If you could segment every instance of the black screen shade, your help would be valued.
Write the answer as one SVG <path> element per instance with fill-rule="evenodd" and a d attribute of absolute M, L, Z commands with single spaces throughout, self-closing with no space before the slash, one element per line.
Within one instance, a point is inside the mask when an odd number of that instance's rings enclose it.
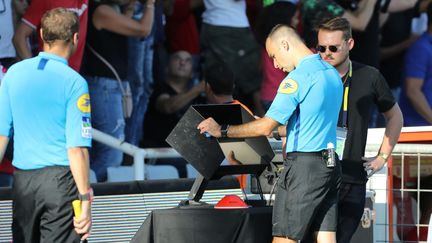
<path fill-rule="evenodd" d="M 207 179 L 213 179 L 230 174 L 259 174 L 275 156 L 266 136 L 250 138 L 221 138 L 217 139 L 213 137 L 209 138 L 199 132 L 197 128 L 198 124 L 206 118 L 211 117 L 220 124 L 225 124 L 236 125 L 252 121 L 256 119 L 240 105 L 236 104 L 221 104 L 219 105 L 195 105 L 190 107 L 166 139 L 167 143 L 171 146 L 185 159 L 202 175 Z M 236 159 L 241 162 L 241 165 L 221 165 L 226 156 L 231 151 L 233 151 Z"/>

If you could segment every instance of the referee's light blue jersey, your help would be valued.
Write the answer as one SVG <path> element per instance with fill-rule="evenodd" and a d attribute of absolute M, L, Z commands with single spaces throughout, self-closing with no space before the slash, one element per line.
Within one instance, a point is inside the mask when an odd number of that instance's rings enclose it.
<path fill-rule="evenodd" d="M 287 124 L 287 141 L 286 152 L 310 152 L 319 151 L 327 148 L 327 143 L 331 142 L 336 145 L 336 127 L 342 100 L 342 83 L 338 72 L 330 65 L 321 59 L 317 53 L 306 57 L 301 60 L 299 64 L 281 83 L 276 96 L 271 106 L 266 115 L 271 118 L 282 124 Z"/>
<path fill-rule="evenodd" d="M 0 87 L 0 135 L 9 136 L 12 126 L 14 133 L 14 154 L 13 165 L 17 168 L 25 170 L 57 165 L 68 166 L 69 162 L 66 149 L 74 147 L 91 147 L 90 99 L 86 81 L 76 72 L 67 65 L 67 60 L 55 55 L 42 52 L 36 57 L 22 61 L 12 66 L 5 75 Z"/>

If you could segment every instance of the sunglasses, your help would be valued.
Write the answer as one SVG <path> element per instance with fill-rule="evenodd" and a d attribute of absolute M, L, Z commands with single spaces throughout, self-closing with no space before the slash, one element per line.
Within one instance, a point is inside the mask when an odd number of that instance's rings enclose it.
<path fill-rule="evenodd" d="M 338 51 L 339 49 L 339 47 L 334 45 L 326 46 L 318 45 L 316 49 L 318 49 L 316 50 L 322 53 L 326 52 L 326 51 L 328 47 L 329 51 L 334 53 Z"/>

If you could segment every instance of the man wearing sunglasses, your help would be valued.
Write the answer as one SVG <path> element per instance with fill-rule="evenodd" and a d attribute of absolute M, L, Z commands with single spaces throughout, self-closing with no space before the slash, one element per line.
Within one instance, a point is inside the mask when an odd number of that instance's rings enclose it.
<path fill-rule="evenodd" d="M 351 33 L 351 26 L 347 20 L 338 16 L 318 26 L 318 42 L 317 49 L 322 58 L 337 69 L 344 87 L 344 93 L 342 106 L 340 110 L 338 124 L 338 143 L 345 145 L 338 154 L 342 159 L 342 182 L 339 193 L 337 243 L 348 243 L 356 230 L 364 211 L 366 184 L 368 178 L 383 167 L 397 142 L 403 123 L 402 114 L 385 80 L 378 70 L 370 66 L 351 61 L 349 57 L 349 52 L 354 46 L 354 40 Z M 361 157 L 364 156 L 370 112 L 375 105 L 386 119 L 385 134 L 380 148 L 375 157 L 369 158 Z M 310 242 L 306 240 L 302 242 Z"/>

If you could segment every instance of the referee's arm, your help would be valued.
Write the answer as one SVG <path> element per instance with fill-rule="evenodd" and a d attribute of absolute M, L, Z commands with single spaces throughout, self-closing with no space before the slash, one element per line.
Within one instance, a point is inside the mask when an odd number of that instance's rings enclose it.
<path fill-rule="evenodd" d="M 9 141 L 9 137 L 0 135 L 0 164 L 3 158 Z"/>
<path fill-rule="evenodd" d="M 80 194 L 84 194 L 88 193 L 90 188 L 89 177 L 89 155 L 87 147 L 73 147 L 68 149 L 68 156 L 70 163 L 70 168 L 75 181 L 77 187 Z M 91 226 L 91 201 L 81 201 L 81 207 L 82 213 L 80 218 L 74 221 L 75 230 L 78 234 L 83 235 L 81 239 L 84 239 L 88 237 L 90 232 Z"/>

